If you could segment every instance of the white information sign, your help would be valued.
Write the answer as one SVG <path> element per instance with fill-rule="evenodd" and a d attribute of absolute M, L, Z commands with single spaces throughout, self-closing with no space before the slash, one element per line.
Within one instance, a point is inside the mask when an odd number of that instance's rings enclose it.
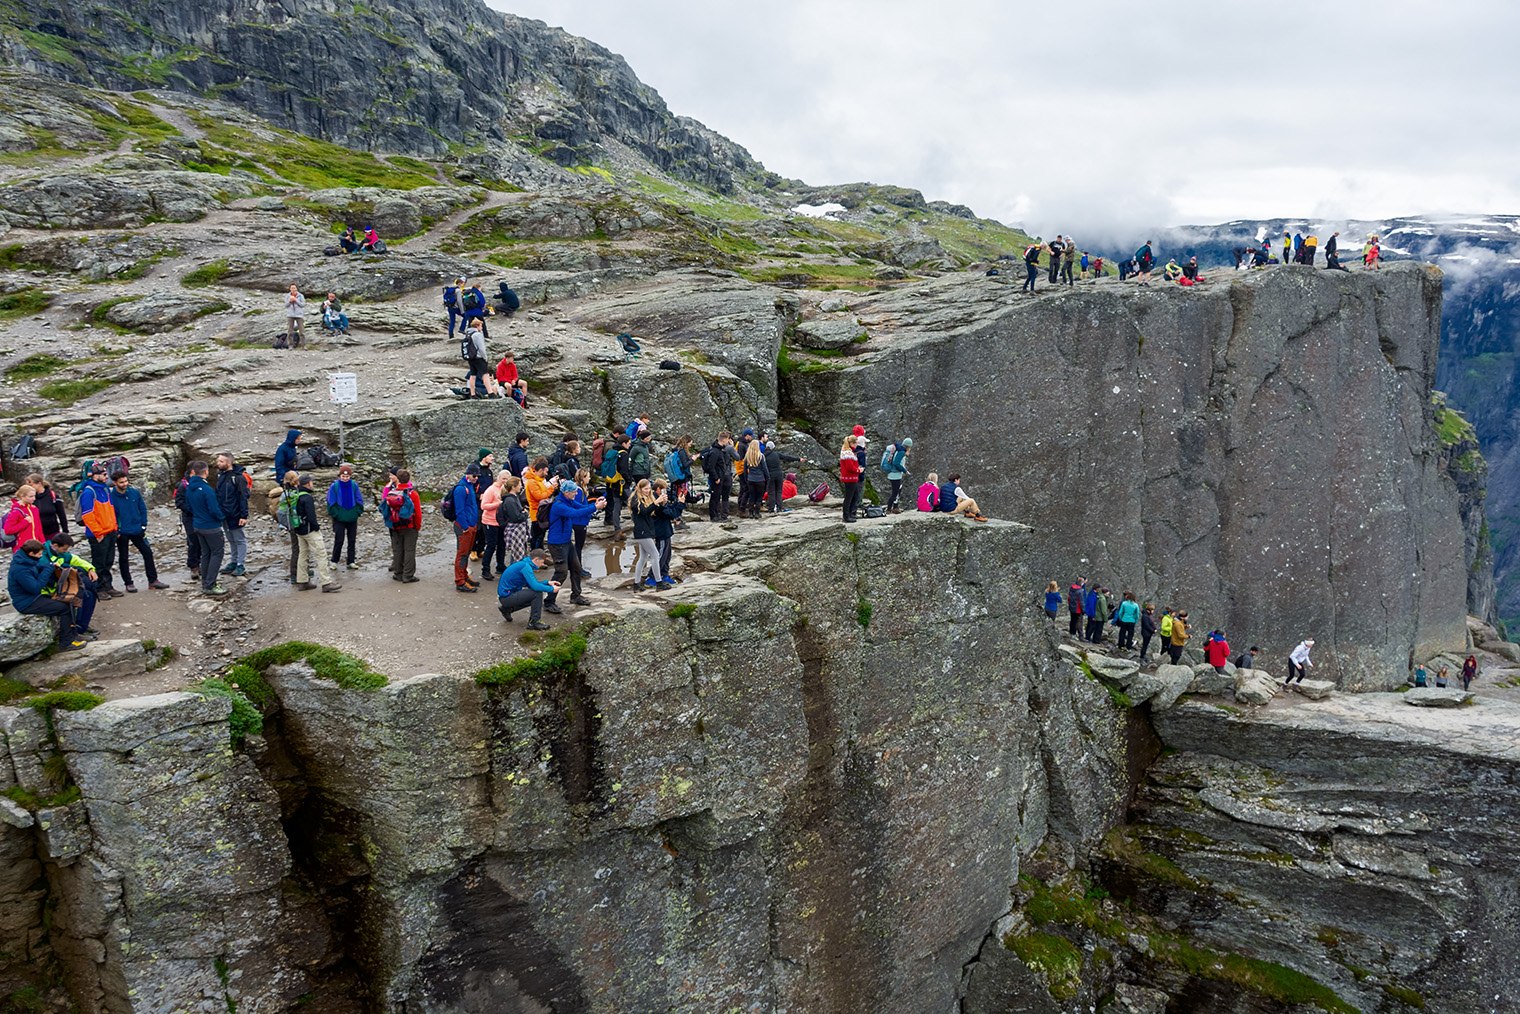
<path fill-rule="evenodd" d="M 350 373 L 329 374 L 330 380 L 330 402 L 341 405 L 357 403 L 357 379 L 356 374 Z"/>

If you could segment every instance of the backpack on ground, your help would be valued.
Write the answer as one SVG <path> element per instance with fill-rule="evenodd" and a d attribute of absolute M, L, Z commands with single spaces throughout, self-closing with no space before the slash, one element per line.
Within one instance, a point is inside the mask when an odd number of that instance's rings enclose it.
<path fill-rule="evenodd" d="M 35 452 L 35 438 L 29 434 L 25 434 L 12 446 L 10 454 L 12 460 L 24 460 L 33 456 Z"/>
<path fill-rule="evenodd" d="M 663 464 L 664 471 L 667 478 L 674 482 L 686 481 L 687 477 L 683 472 L 680 460 L 679 450 L 673 450 L 666 455 Z"/>
<path fill-rule="evenodd" d="M 681 365 L 678 361 L 670 360 L 663 360 L 658 363 L 657 368 L 661 370 L 678 371 L 681 369 Z"/>
<path fill-rule="evenodd" d="M 829 492 L 829 485 L 826 483 L 821 483 L 808 494 L 808 500 L 813 503 L 821 503 L 827 496 Z"/>
<path fill-rule="evenodd" d="M 867 505 L 862 508 L 861 514 L 864 518 L 882 518 L 886 516 L 886 510 L 878 505 Z"/>
<path fill-rule="evenodd" d="M 339 246 L 328 246 L 323 249 L 323 255 L 329 257 L 338 256 L 343 252 Z"/>
<path fill-rule="evenodd" d="M 289 349 L 288 334 L 284 331 L 280 331 L 274 338 L 272 344 L 272 349 Z"/>
<path fill-rule="evenodd" d="M 373 254 L 385 254 L 388 249 L 386 242 L 383 240 L 376 240 L 369 249 Z"/>
<path fill-rule="evenodd" d="M 298 504 L 300 493 L 297 489 L 282 494 L 276 505 L 275 516 L 276 522 L 283 531 L 292 532 L 300 523 Z"/>
<path fill-rule="evenodd" d="M 473 289 L 466 292 L 463 296 L 462 304 L 465 311 L 472 311 L 482 309 L 482 297 Z"/>
<path fill-rule="evenodd" d="M 454 497 L 457 490 L 457 486 L 440 501 L 440 511 L 444 519 L 452 522 L 456 520 L 456 509 L 454 501 Z"/>

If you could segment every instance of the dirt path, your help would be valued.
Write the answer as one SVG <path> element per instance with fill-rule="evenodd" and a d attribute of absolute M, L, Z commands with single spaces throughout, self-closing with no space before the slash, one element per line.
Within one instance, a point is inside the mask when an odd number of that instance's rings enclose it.
<path fill-rule="evenodd" d="M 456 229 L 463 223 L 477 214 L 519 201 L 529 195 L 513 192 L 487 191 L 486 198 L 480 203 L 456 212 L 437 223 L 426 232 L 390 245 L 398 249 L 413 251 L 426 251 L 435 249 L 442 238 Z"/>
<path fill-rule="evenodd" d="M 187 139 L 198 141 L 206 137 L 205 131 L 198 127 L 184 111 L 161 105 L 150 103 L 142 103 L 147 109 L 160 119 L 174 127 Z"/>

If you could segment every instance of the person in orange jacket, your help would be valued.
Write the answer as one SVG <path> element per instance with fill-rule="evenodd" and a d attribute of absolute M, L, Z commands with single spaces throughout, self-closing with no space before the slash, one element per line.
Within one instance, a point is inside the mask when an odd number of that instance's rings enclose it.
<path fill-rule="evenodd" d="M 97 573 L 97 593 L 100 598 L 123 597 L 126 593 L 112 586 L 112 569 L 116 555 L 116 544 L 119 528 L 113 503 L 105 463 L 97 461 L 89 461 L 83 470 L 85 475 L 79 494 L 79 516 L 86 528 L 90 551 L 90 560 Z"/>

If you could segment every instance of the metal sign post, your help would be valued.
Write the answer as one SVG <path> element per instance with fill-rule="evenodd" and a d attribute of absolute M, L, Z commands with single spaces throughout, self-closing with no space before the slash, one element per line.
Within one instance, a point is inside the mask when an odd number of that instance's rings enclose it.
<path fill-rule="evenodd" d="M 329 373 L 330 385 L 330 401 L 338 406 L 339 424 L 339 456 L 340 462 L 346 459 L 344 447 L 344 405 L 357 403 L 357 376 L 352 373 Z"/>

